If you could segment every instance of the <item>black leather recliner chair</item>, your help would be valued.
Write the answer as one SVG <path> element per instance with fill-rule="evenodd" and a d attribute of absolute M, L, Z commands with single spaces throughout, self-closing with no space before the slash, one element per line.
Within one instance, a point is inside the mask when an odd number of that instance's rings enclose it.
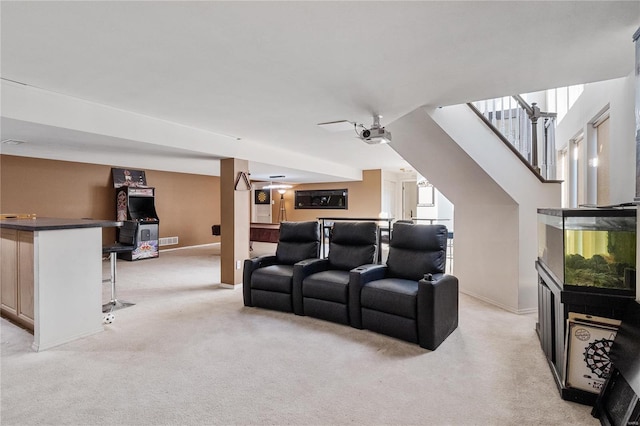
<path fill-rule="evenodd" d="M 294 305 L 293 301 L 295 289 L 293 285 L 294 264 L 307 259 L 315 259 L 319 258 L 320 242 L 319 222 L 313 221 L 307 222 L 281 222 L 279 240 L 275 255 L 261 256 L 245 260 L 243 274 L 243 294 L 245 306 L 254 306 L 288 312 L 294 312 Z M 302 315 L 302 311 L 295 312 Z"/>
<path fill-rule="evenodd" d="M 418 344 L 422 347 L 433 351 L 458 327 L 458 278 L 444 273 L 445 269 L 447 238 L 447 228 L 441 225 L 423 225 L 403 223 L 395 223 L 391 238 L 387 265 L 367 265 L 350 271 L 349 294 L 351 326 L 358 328 L 363 328 Z"/>
<path fill-rule="evenodd" d="M 306 315 L 347 325 L 350 325 L 349 314 L 349 271 L 359 266 L 372 263 L 376 260 L 377 244 L 377 225 L 373 222 L 336 222 L 331 229 L 328 258 L 298 264 L 294 265 L 294 287 L 300 287 L 301 291 L 296 292 L 298 299 L 294 299 L 294 305 L 299 303 L 299 309 Z"/>

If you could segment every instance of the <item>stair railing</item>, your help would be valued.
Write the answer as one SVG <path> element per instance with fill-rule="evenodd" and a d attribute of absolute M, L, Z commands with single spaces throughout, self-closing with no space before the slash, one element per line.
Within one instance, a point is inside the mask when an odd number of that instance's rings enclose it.
<path fill-rule="evenodd" d="M 484 119 L 485 123 L 523 159 L 533 171 L 537 173 L 543 180 L 556 180 L 555 122 L 557 113 L 542 112 L 535 102 L 530 105 L 519 95 L 511 96 L 474 102 L 468 105 L 479 115 Z"/>

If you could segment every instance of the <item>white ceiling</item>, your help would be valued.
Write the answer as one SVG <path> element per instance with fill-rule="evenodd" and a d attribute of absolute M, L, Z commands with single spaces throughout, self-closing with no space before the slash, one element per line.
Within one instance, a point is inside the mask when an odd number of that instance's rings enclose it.
<path fill-rule="evenodd" d="M 631 37 L 640 24 L 640 2 L 584 1 L 363 2 L 212 2 L 93 2 L 1 2 L 1 77 L 79 99 L 221 135 L 234 136 L 226 143 L 238 145 L 236 156 L 250 160 L 253 179 L 284 174 L 290 182 L 344 180 L 344 173 L 332 173 L 327 166 L 309 173 L 309 164 L 320 161 L 356 169 L 398 170 L 409 165 L 388 146 L 370 146 L 356 139 L 354 132 L 330 133 L 315 125 L 321 122 L 346 119 L 370 125 L 374 114 L 381 114 L 385 125 L 422 105 L 448 105 L 486 98 L 621 77 L 633 71 L 634 52 Z M 104 134 L 89 134 L 36 122 L 18 121 L 2 114 L 2 138 L 24 139 L 28 144 L 1 147 L 3 153 L 91 162 L 113 148 L 127 148 L 128 158 L 113 165 L 135 166 L 143 158 L 155 158 L 155 169 L 216 174 L 211 166 L 221 155 L 209 146 L 177 140 L 169 146 Z M 303 153 L 307 160 L 280 155 L 265 161 L 264 150 Z M 2 98 L 2 111 L 10 108 Z"/>

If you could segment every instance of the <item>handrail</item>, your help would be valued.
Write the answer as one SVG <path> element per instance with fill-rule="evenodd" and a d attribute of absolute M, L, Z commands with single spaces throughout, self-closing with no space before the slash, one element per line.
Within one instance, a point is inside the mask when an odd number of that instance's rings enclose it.
<path fill-rule="evenodd" d="M 544 127 L 545 132 L 544 137 L 543 154 L 545 158 L 545 166 L 549 167 L 549 152 L 550 148 L 555 148 L 554 134 L 549 135 L 549 124 L 556 119 L 557 113 L 542 112 L 535 102 L 529 105 L 524 98 L 519 95 L 512 95 L 513 98 L 527 114 L 531 122 L 531 143 L 532 147 L 531 152 L 531 162 L 534 167 L 538 168 L 538 120 L 541 118 L 552 119 L 550 120 L 545 120 Z M 551 165 L 555 162 L 551 161 Z M 547 168 L 547 173 L 549 172 Z"/>
<path fill-rule="evenodd" d="M 529 115 L 533 115 L 534 111 L 532 107 L 519 95 L 514 95 L 512 96 L 516 101 Z"/>
<path fill-rule="evenodd" d="M 556 175 L 555 122 L 557 113 L 542 112 L 535 102 L 529 105 L 522 95 L 514 95 L 472 102 L 472 106 L 487 120 L 482 119 L 498 134 L 505 137 L 510 144 L 510 148 L 515 148 L 536 171 L 547 181 L 554 179 Z M 540 154 L 542 161 L 538 162 Z"/>
<path fill-rule="evenodd" d="M 516 100 L 521 107 L 527 111 L 527 113 L 532 114 L 536 113 L 538 117 L 547 118 L 557 118 L 557 113 L 545 112 L 539 111 L 539 107 L 537 113 L 535 112 L 535 107 L 536 103 L 532 103 L 532 107 L 519 95 L 513 95 L 512 97 Z"/>
<path fill-rule="evenodd" d="M 466 103 L 469 107 L 492 131 L 496 135 L 516 156 L 527 168 L 529 168 L 542 183 L 561 183 L 561 180 L 550 180 L 543 177 L 538 169 L 532 165 L 500 131 L 500 130 L 496 128 L 486 116 L 471 103 Z"/>

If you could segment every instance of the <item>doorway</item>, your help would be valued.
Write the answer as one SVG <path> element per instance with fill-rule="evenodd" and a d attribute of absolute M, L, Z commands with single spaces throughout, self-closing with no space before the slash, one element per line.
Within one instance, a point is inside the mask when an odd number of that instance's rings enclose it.
<path fill-rule="evenodd" d="M 404 181 L 402 184 L 402 194 L 403 198 L 402 209 L 402 220 L 409 220 L 417 215 L 418 197 L 418 189 L 416 181 Z"/>

